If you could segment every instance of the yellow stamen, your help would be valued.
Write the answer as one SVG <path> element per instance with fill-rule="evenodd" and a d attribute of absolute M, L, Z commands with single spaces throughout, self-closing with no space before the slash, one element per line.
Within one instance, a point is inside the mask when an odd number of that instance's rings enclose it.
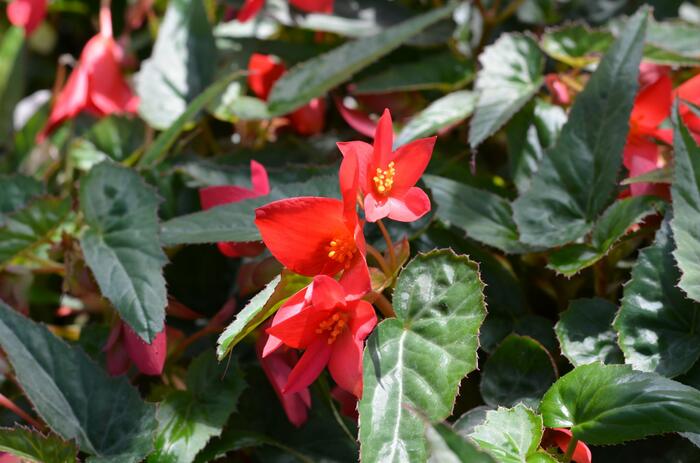
<path fill-rule="evenodd" d="M 379 168 L 376 169 L 376 174 L 373 178 L 376 190 L 379 195 L 384 195 L 388 194 L 391 190 L 393 186 L 394 180 L 394 176 L 396 173 L 395 167 L 395 163 L 393 161 L 388 164 L 386 171 Z"/>

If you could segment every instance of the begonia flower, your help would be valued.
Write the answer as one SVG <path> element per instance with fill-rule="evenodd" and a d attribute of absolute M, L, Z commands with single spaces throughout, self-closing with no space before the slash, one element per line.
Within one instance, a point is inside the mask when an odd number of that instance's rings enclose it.
<path fill-rule="evenodd" d="M 251 189 L 238 186 L 230 185 L 213 186 L 200 189 L 199 191 L 200 201 L 203 209 L 207 209 L 226 204 L 233 203 L 262 196 L 268 195 L 270 191 L 269 178 L 266 170 L 261 164 L 251 159 L 250 165 L 251 173 Z M 217 245 L 221 253 L 228 257 L 249 257 L 258 255 L 264 251 L 264 244 L 257 242 L 219 242 Z"/>
<path fill-rule="evenodd" d="M 332 378 L 342 388 L 358 397 L 362 395 L 362 356 L 364 341 L 378 322 L 372 304 L 348 294 L 342 284 L 327 275 L 317 275 L 311 284 L 294 295 L 279 309 L 266 332 L 270 335 L 263 350 L 263 358 L 283 346 L 306 350 L 290 374 L 283 392 L 290 393 L 297 392 L 309 386 L 320 374 L 327 365 Z"/>
<path fill-rule="evenodd" d="M 331 14 L 333 9 L 334 0 L 290 0 L 290 4 L 303 11 L 311 13 L 313 12 Z M 263 7 L 265 3 L 265 0 L 245 0 L 245 2 L 241 9 L 240 9 L 236 19 L 241 22 L 245 22 L 256 16 Z"/>
<path fill-rule="evenodd" d="M 356 421 L 359 419 L 359 414 L 357 409 L 358 399 L 355 395 L 336 385 L 331 392 L 331 396 L 340 404 L 340 413 Z"/>
<path fill-rule="evenodd" d="M 551 94 L 553 103 L 560 105 L 567 105 L 571 103 L 571 97 L 568 88 L 556 73 L 552 73 L 545 75 L 545 84 L 550 94 Z"/>
<path fill-rule="evenodd" d="M 13 0 L 7 7 L 6 13 L 11 24 L 24 29 L 27 36 L 31 35 L 35 29 L 39 26 L 46 16 L 47 6 L 47 0 Z"/>
<path fill-rule="evenodd" d="M 138 110 L 139 99 L 132 91 L 121 73 L 119 59 L 122 53 L 112 35 L 111 13 L 109 7 L 103 5 L 100 11 L 100 33 L 89 40 L 82 51 L 79 62 L 71 74 L 66 84 L 58 95 L 49 117 L 48 123 L 39 135 L 39 140 L 44 139 L 55 127 L 85 111 L 99 117 L 115 114 L 134 113 Z"/>
<path fill-rule="evenodd" d="M 566 453 L 567 450 L 572 438 L 572 433 L 569 429 L 561 428 L 546 428 L 542 440 L 542 447 L 546 448 L 554 446 L 558 447 L 562 453 Z M 578 463 L 592 463 L 592 455 L 590 450 L 584 442 L 578 441 L 574 450 L 571 461 Z"/>
<path fill-rule="evenodd" d="M 103 350 L 107 353 L 107 370 L 114 377 L 125 373 L 132 362 L 140 372 L 146 375 L 158 376 L 162 373 L 167 353 L 167 339 L 166 328 L 157 334 L 153 342 L 149 344 L 142 340 L 126 323 L 119 321 L 113 328 Z"/>
<path fill-rule="evenodd" d="M 356 157 L 359 167 L 359 186 L 364 195 L 365 218 L 372 223 L 385 217 L 398 221 L 407 222 L 415 221 L 427 213 L 431 207 L 430 200 L 424 191 L 415 185 L 425 170 L 430 160 L 436 137 L 424 138 L 410 142 L 393 151 L 392 147 L 394 138 L 391 115 L 387 108 L 379 121 L 375 134 L 374 145 L 359 141 L 341 142 L 337 144 L 345 159 L 351 153 Z"/>

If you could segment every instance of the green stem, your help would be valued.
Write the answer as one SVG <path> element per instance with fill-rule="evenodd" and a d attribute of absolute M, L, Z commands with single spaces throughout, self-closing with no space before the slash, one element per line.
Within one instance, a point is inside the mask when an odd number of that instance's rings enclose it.
<path fill-rule="evenodd" d="M 572 437 L 569 443 L 565 454 L 563 460 L 564 463 L 570 463 L 578 442 L 578 439 L 572 436 Z"/>
<path fill-rule="evenodd" d="M 390 236 L 388 231 L 382 221 L 378 220 L 376 223 L 380 230 L 387 245 L 388 251 L 389 252 L 391 268 L 395 270 L 397 263 L 393 242 Z"/>

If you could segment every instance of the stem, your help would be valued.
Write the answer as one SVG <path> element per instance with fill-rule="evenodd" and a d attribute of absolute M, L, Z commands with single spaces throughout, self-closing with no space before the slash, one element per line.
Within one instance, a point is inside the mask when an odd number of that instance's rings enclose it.
<path fill-rule="evenodd" d="M 102 37 L 109 38 L 113 38 L 112 24 L 111 9 L 110 11 L 111 4 L 111 0 L 101 0 L 100 12 L 99 13 L 100 33 Z"/>
<path fill-rule="evenodd" d="M 44 429 L 44 426 L 16 405 L 8 398 L 2 394 L 0 394 L 0 406 L 4 407 L 11 411 L 31 425 L 40 431 Z"/>
<path fill-rule="evenodd" d="M 380 230 L 387 245 L 390 258 L 391 268 L 396 268 L 397 262 L 393 242 L 386 228 L 380 218 L 376 223 Z"/>
<path fill-rule="evenodd" d="M 565 454 L 563 460 L 564 463 L 568 463 L 571 462 L 571 459 L 576 448 L 578 441 L 578 439 L 572 436 L 572 437 L 569 443 Z"/>
<path fill-rule="evenodd" d="M 318 383 L 322 392 L 322 395 L 328 400 L 328 405 L 331 409 L 335 419 L 338 423 L 351 442 L 355 443 L 356 439 L 352 432 L 348 428 L 343 418 L 338 411 L 334 403 L 329 386 L 323 377 Z"/>
<path fill-rule="evenodd" d="M 386 318 L 396 318 L 396 314 L 394 310 L 393 306 L 389 300 L 381 293 L 374 292 L 370 294 L 375 297 L 373 304 L 382 314 Z"/>
<path fill-rule="evenodd" d="M 366 247 L 368 252 L 378 263 L 383 273 L 387 276 L 391 276 L 391 270 L 386 261 L 382 255 L 377 249 L 372 246 L 368 244 Z"/>
<path fill-rule="evenodd" d="M 495 17 L 495 23 L 498 24 L 504 21 L 514 14 L 517 10 L 524 2 L 524 0 L 513 0 L 503 12 Z M 494 12 L 496 11 L 494 8 Z"/>

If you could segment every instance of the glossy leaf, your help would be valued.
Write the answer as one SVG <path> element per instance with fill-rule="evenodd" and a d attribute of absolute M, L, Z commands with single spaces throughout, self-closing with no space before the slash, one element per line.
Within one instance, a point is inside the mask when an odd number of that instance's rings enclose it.
<path fill-rule="evenodd" d="M 169 2 L 167 10 L 159 29 L 158 37 L 154 45 L 151 57 L 143 62 L 137 81 L 136 89 L 141 101 L 139 111 L 143 118 L 154 128 L 164 130 L 170 127 L 185 111 L 187 107 L 213 80 L 216 67 L 216 49 L 212 32 L 203 3 L 197 0 L 175 0 Z"/>
<path fill-rule="evenodd" d="M 0 428 L 0 452 L 5 452 L 30 461 L 40 463 L 74 463 L 77 459 L 77 449 L 73 443 L 66 442 L 57 436 L 52 434 L 45 435 L 39 432 L 29 428 L 19 426 L 12 428 Z"/>
<path fill-rule="evenodd" d="M 545 395 L 540 407 L 545 426 L 570 428 L 574 436 L 590 445 L 601 445 L 616 444 L 649 436 L 671 432 L 700 432 L 700 391 L 653 373 L 634 371 L 629 365 L 603 365 L 598 362 L 578 367 L 558 380 Z"/>
<path fill-rule="evenodd" d="M 475 112 L 470 124 L 469 143 L 474 149 L 502 126 L 533 97 L 543 83 L 542 71 L 544 64 L 544 58 L 537 45 L 529 36 L 509 33 L 500 36 L 494 44 L 486 48 L 479 59 L 482 68 L 477 74 L 475 90 L 478 96 Z"/>
<path fill-rule="evenodd" d="M 560 314 L 560 320 L 556 323 L 555 329 L 563 355 L 575 366 L 596 362 L 608 363 L 623 363 L 624 359 L 621 351 L 617 343 L 617 334 L 611 327 L 617 309 L 615 305 L 606 300 L 597 298 L 579 299 L 571 301 L 568 309 Z"/>
<path fill-rule="evenodd" d="M 269 98 L 269 109 L 272 115 L 286 114 L 300 107 L 312 99 L 323 95 L 328 91 L 347 80 L 354 74 L 393 50 L 426 28 L 449 16 L 456 5 L 452 4 L 445 6 L 411 18 L 397 25 L 385 29 L 375 35 L 364 37 L 337 47 L 331 51 L 311 59 L 294 67 L 275 83 Z"/>
<path fill-rule="evenodd" d="M 433 135 L 444 129 L 448 128 L 459 123 L 471 115 L 474 109 L 475 102 L 476 98 L 474 93 L 467 90 L 453 92 L 438 99 L 433 102 L 421 112 L 412 117 L 410 121 L 403 127 L 397 136 L 394 144 L 396 148 L 413 140 Z"/>
<path fill-rule="evenodd" d="M 637 262 L 632 271 L 631 279 L 625 286 L 620 310 L 613 325 L 619 334 L 619 343 L 625 355 L 626 361 L 636 369 L 644 371 L 654 371 L 665 376 L 672 377 L 686 372 L 700 357 L 700 303 L 687 299 L 677 285 L 680 275 L 672 255 L 674 244 L 667 219 L 657 233 L 654 243 L 640 252 Z"/>
<path fill-rule="evenodd" d="M 600 63 L 584 89 L 577 97 L 556 144 L 543 159 L 537 174 L 533 177 L 530 189 L 518 198 L 514 204 L 515 220 L 521 233 L 522 241 L 529 244 L 552 247 L 565 244 L 583 236 L 590 230 L 598 216 L 611 200 L 615 190 L 628 128 L 628 121 L 637 88 L 637 77 L 648 11 L 643 8 L 629 21 L 625 30 Z"/>
<path fill-rule="evenodd" d="M 462 437 L 451 428 L 444 424 L 438 424 L 431 426 L 427 426 L 426 433 L 426 438 L 428 443 L 430 456 L 428 460 L 429 463 L 496 463 L 496 460 L 487 453 L 481 450 L 472 442 Z"/>
<path fill-rule="evenodd" d="M 700 214 L 700 149 L 685 125 L 680 121 L 680 117 L 675 117 L 674 147 L 675 163 L 673 171 L 673 183 L 671 188 L 674 212 L 674 217 L 671 222 L 676 248 L 673 253 L 681 273 L 678 285 L 688 296 L 696 301 L 700 301 L 700 222 L 698 218 Z"/>
<path fill-rule="evenodd" d="M 122 319 L 143 339 L 150 344 L 162 330 L 165 316 L 166 292 L 162 269 L 167 260 L 160 247 L 157 211 L 159 201 L 155 192 L 133 171 L 108 162 L 104 162 L 94 167 L 81 181 L 80 192 L 80 204 L 88 227 L 80 241 L 86 261 L 93 273 L 103 295 L 108 298 L 119 312 Z"/>
<path fill-rule="evenodd" d="M 393 303 L 397 318 L 387 319 L 380 323 L 367 341 L 363 362 L 363 395 L 359 405 L 361 456 L 363 462 L 424 462 L 427 457 L 424 423 L 406 408 L 414 408 L 432 421 L 442 420 L 450 415 L 461 379 L 476 367 L 479 328 L 485 317 L 483 287 L 476 264 L 463 256 L 458 256 L 449 251 L 435 251 L 417 256 L 406 266 L 400 275 L 394 292 Z M 436 367 L 441 372 L 435 375 Z"/>
<path fill-rule="evenodd" d="M 542 396 L 556 380 L 557 376 L 556 367 L 552 358 L 545 348 L 532 338 L 513 334 L 507 337 L 492 353 L 483 366 L 480 387 L 482 397 L 486 405 L 511 407 L 520 402 L 529 407 L 536 408 Z"/>
<path fill-rule="evenodd" d="M 154 407 L 143 402 L 136 389 L 129 385 L 125 377 L 111 378 L 86 355 L 80 348 L 72 347 L 49 332 L 47 328 L 24 317 L 0 301 L 0 345 L 12 365 L 18 381 L 37 412 L 56 433 L 66 440 L 75 440 L 82 451 L 91 455 L 89 462 L 139 462 L 153 447 L 152 434 L 156 426 Z"/>
<path fill-rule="evenodd" d="M 546 31 L 542 36 L 540 44 L 545 53 L 557 60 L 576 68 L 581 68 L 598 61 L 603 54 L 608 50 L 614 39 L 613 35 L 607 31 L 590 28 L 582 24 L 572 24 Z"/>

